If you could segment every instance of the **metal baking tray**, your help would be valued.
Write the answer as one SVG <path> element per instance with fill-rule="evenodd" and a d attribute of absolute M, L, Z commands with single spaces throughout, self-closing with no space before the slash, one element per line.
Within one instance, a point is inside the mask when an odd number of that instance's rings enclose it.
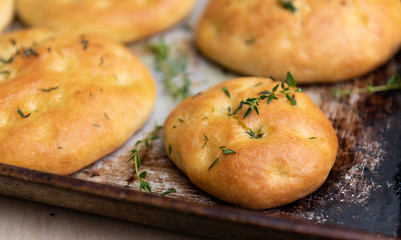
<path fill-rule="evenodd" d="M 306 197 L 286 206 L 263 211 L 258 211 L 243 209 L 218 200 L 197 188 L 169 160 L 163 148 L 161 139 L 156 140 L 141 151 L 143 164 L 141 168 L 149 173 L 146 179 L 152 185 L 154 193 L 150 194 L 139 191 L 139 185 L 134 172 L 133 163 L 127 161 L 136 141 L 146 136 L 157 124 L 161 125 L 169 113 L 178 103 L 163 86 L 163 76 L 155 69 L 154 56 L 145 48 L 148 42 L 157 42 L 161 36 L 174 51 L 183 51 L 188 57 L 188 75 L 191 80 L 191 92 L 196 93 L 220 82 L 240 75 L 228 71 L 204 58 L 195 48 L 193 42 L 193 29 L 207 1 L 201 0 L 188 18 L 177 26 L 157 36 L 135 43 L 127 45 L 151 69 L 157 83 L 157 101 L 152 115 L 145 125 L 122 147 L 88 167 L 70 176 L 61 176 L 0 164 L 0 194 L 21 198 L 123 219 L 212 238 L 223 239 L 241 238 L 252 239 L 308 239 L 315 238 L 338 239 L 384 239 L 401 237 L 401 97 L 400 90 L 371 94 L 356 94 L 343 98 L 338 98 L 333 95 L 332 89 L 349 89 L 366 86 L 370 83 L 374 85 L 385 84 L 388 77 L 401 69 L 401 52 L 383 66 L 368 75 L 342 83 L 325 85 L 321 84 L 301 86 L 304 90 L 329 118 L 333 125 L 339 140 L 339 150 L 336 162 L 327 180 L 320 189 Z M 159 194 L 172 186 L 178 192 L 163 197 Z M 6 31 L 23 28 L 16 19 Z"/>

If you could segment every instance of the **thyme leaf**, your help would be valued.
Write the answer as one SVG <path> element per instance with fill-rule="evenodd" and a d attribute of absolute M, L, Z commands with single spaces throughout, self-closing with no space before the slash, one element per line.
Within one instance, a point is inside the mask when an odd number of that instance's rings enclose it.
<path fill-rule="evenodd" d="M 209 170 L 219 161 L 220 157 L 218 157 L 210 166 L 208 169 Z"/>
<path fill-rule="evenodd" d="M 26 115 L 24 115 L 24 114 L 20 108 L 18 107 L 17 106 L 17 111 L 20 116 L 24 118 L 26 118 L 30 116 L 32 114 L 30 113 Z"/>
<path fill-rule="evenodd" d="M 288 10 L 292 12 L 293 13 L 297 12 L 296 11 L 296 9 L 293 4 L 292 0 L 287 0 L 289 1 L 283 0 L 279 0 L 279 2 L 283 8 Z"/>
<path fill-rule="evenodd" d="M 227 97 L 231 98 L 231 96 L 227 88 L 225 87 L 222 88 L 222 89 L 225 93 Z"/>
<path fill-rule="evenodd" d="M 44 92 L 49 92 L 55 90 L 56 90 L 60 87 L 57 86 L 55 87 L 46 89 L 44 88 L 43 88 L 38 89 Z"/>
<path fill-rule="evenodd" d="M 176 193 L 176 190 L 173 188 L 167 188 L 169 189 L 161 194 L 163 196 L 173 193 Z"/>
<path fill-rule="evenodd" d="M 236 152 L 230 149 L 222 149 L 223 153 L 226 154 L 235 154 Z"/>

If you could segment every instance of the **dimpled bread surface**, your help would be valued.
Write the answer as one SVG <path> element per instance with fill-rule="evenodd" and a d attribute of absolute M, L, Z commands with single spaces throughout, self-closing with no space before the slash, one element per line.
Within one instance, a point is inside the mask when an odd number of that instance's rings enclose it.
<path fill-rule="evenodd" d="M 95 33 L 104 35 L 118 41 L 129 42 L 143 38 L 163 30 L 175 24 L 186 16 L 191 10 L 196 0 L 90 0 L 54 0 L 50 1 L 36 0 L 18 0 L 16 6 L 17 14 L 20 20 L 31 26 L 38 26 L 53 27 L 57 29 L 71 31 L 75 33 Z"/>
<path fill-rule="evenodd" d="M 232 70 L 246 74 L 284 79 L 287 71 L 291 72 L 299 83 L 326 82 L 333 82 L 345 80 L 368 73 L 387 61 L 401 48 L 401 1 L 397 0 L 380 1 L 376 0 L 296 0 L 292 1 L 295 11 L 286 8 L 277 0 L 249 0 L 245 1 L 229 0 L 215 0 L 210 2 L 198 25 L 196 35 L 196 43 L 200 50 L 210 59 Z"/>
<path fill-rule="evenodd" d="M 195 185 L 214 196 L 222 200 L 251 209 L 266 209 L 290 203 L 311 193 L 320 187 L 326 179 L 335 161 L 338 147 L 337 137 L 331 124 L 325 115 L 311 100 L 306 94 L 297 92 L 294 94 L 297 104 L 293 106 L 284 94 L 276 94 L 279 100 L 272 100 L 269 105 L 266 99 L 259 103 L 259 115 L 253 111 L 244 119 L 248 104 L 244 106 L 234 114 L 233 113 L 243 99 L 258 97 L 260 92 L 267 90 L 271 91 L 278 83 L 266 78 L 240 78 L 225 82 L 197 95 L 188 98 L 176 107 L 168 117 L 164 125 L 164 136 L 165 148 L 171 159 L 179 169 L 183 171 Z M 249 133 L 251 128 L 254 133 L 263 133 L 261 137 L 252 139 Z M 224 154 L 223 149 L 234 150 L 236 154 Z M 223 90 L 223 86 L 231 96 L 229 98 Z"/>
<path fill-rule="evenodd" d="M 2 31 L 11 21 L 13 16 L 14 6 L 14 0 L 0 0 L 0 31 Z"/>
<path fill-rule="evenodd" d="M 0 162 L 7 164 L 59 174 L 70 174 L 90 164 L 116 149 L 131 137 L 133 133 L 141 127 L 151 112 L 155 99 L 155 86 L 152 78 L 146 67 L 127 49 L 118 42 L 89 35 L 82 36 L 56 33 L 46 29 L 29 29 L 0 36 L 0 124 Z"/>

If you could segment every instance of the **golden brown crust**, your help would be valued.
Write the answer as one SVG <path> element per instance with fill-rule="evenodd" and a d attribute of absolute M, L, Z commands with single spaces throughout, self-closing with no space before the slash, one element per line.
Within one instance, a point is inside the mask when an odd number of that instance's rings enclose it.
<path fill-rule="evenodd" d="M 30 29 L 0 36 L 0 57 L 9 63 L 0 63 L 0 144 L 0 162 L 8 164 L 60 174 L 70 174 L 90 164 L 121 146 L 146 120 L 152 109 L 155 99 L 155 88 L 153 80 L 147 69 L 130 51 L 120 44 L 110 40 L 88 35 L 82 36 L 55 33 L 46 29 Z"/>
<path fill-rule="evenodd" d="M 247 208 L 260 209 L 271 208 L 292 202 L 309 194 L 317 189 L 325 181 L 335 160 L 338 146 L 337 137 L 331 124 L 325 115 L 311 100 L 305 93 L 295 93 L 296 106 L 291 105 L 287 98 L 281 94 L 277 95 L 280 99 L 272 101 L 269 105 L 264 99 L 259 106 L 259 116 L 254 111 L 244 119 L 245 107 L 230 117 L 228 107 L 232 108 L 231 113 L 238 107 L 241 100 L 254 97 L 258 97 L 260 92 L 272 89 L 277 83 L 265 78 L 241 78 L 225 82 L 206 91 L 197 96 L 191 97 L 185 100 L 174 109 L 167 119 L 164 125 L 164 134 L 165 148 L 174 164 L 189 176 L 191 181 L 196 185 L 207 192 L 221 199 Z M 245 132 L 251 129 L 256 133 L 262 127 L 263 137 L 259 139 L 251 139 L 250 135 Z M 222 146 L 235 151 L 235 154 L 223 154 Z M 219 157 L 219 161 L 209 170 L 210 165 Z M 223 87 L 227 88 L 231 98 L 224 93 Z"/>
<path fill-rule="evenodd" d="M 0 31 L 2 31 L 11 21 L 13 17 L 14 7 L 14 0 L 0 0 Z"/>
<path fill-rule="evenodd" d="M 374 0 L 317 1 L 313 0 L 293 0 L 296 10 L 295 14 L 282 7 L 277 0 L 252 0 L 246 1 L 224 0 L 215 0 L 210 2 L 198 26 L 196 36 L 196 42 L 201 51 L 209 58 L 231 69 L 247 74 L 285 79 L 286 72 L 290 71 L 300 83 L 321 82 L 332 82 L 344 80 L 365 74 L 387 61 L 401 46 L 401 2 L 397 0 L 380 1 Z"/>
<path fill-rule="evenodd" d="M 76 33 L 92 33 L 101 34 L 116 40 L 124 42 L 128 42 L 140 39 L 156 33 L 170 27 L 186 16 L 193 7 L 195 0 L 141 0 L 104 0 L 100 1 L 86 0 L 76 1 L 54 0 L 50 1 L 36 0 L 18 0 L 16 6 L 17 13 L 20 19 L 27 24 L 33 26 L 39 26 L 52 27 L 69 31 Z"/>

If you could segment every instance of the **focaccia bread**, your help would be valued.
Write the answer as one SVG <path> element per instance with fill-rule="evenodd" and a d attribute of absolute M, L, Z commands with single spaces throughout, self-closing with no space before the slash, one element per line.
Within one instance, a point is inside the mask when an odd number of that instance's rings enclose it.
<path fill-rule="evenodd" d="M 305 0 L 282 1 L 276 0 L 251 0 L 247 1 L 225 0 L 215 0 L 210 2 L 198 25 L 196 35 L 196 43 L 200 50 L 210 59 L 232 70 L 250 75 L 270 77 L 284 79 L 287 71 L 291 72 L 299 83 L 326 82 L 333 82 L 345 80 L 366 74 L 384 63 L 400 49 L 401 43 L 401 1 L 397 0 L 380 1 L 376 0 L 340 0 L 327 1 Z M 287 5 L 282 4 L 287 1 Z"/>
<path fill-rule="evenodd" d="M 155 99 L 155 87 L 152 77 L 140 60 L 121 44 L 108 39 L 85 35 L 59 34 L 47 29 L 29 29 L 0 36 L 0 163 L 7 164 L 59 174 L 70 174 L 90 164 L 116 149 L 129 139 L 133 134 L 147 119 L 153 107 Z"/>
<path fill-rule="evenodd" d="M 170 158 L 180 170 L 184 172 L 195 185 L 214 196 L 225 201 L 251 209 L 266 209 L 290 203 L 311 193 L 320 187 L 326 179 L 335 161 L 338 145 L 337 137 L 331 124 L 325 115 L 311 100 L 307 95 L 301 92 L 288 93 L 290 100 L 282 92 L 281 83 L 274 94 L 278 99 L 262 97 L 261 92 L 274 90 L 278 83 L 266 78 L 240 78 L 224 82 L 198 95 L 188 98 L 176 107 L 167 118 L 163 128 L 165 148 Z M 264 98 L 257 105 L 258 115 L 255 109 L 250 110 L 247 104 L 258 97 Z M 239 110 L 242 101 L 244 102 Z"/>
<path fill-rule="evenodd" d="M 124 0 L 82 0 L 78 1 L 64 0 L 54 0 L 50 1 L 36 0 L 18 0 L 16 6 L 17 15 L 23 22 L 31 26 L 37 26 L 52 27 L 63 30 L 71 31 L 75 33 L 92 33 L 101 34 L 116 40 L 124 42 L 129 42 L 143 38 L 168 28 L 175 24 L 186 16 L 191 10 L 196 0 Z"/>
<path fill-rule="evenodd" d="M 14 6 L 14 0 L 0 0 L 0 31 L 2 31 L 11 21 L 13 16 Z"/>

